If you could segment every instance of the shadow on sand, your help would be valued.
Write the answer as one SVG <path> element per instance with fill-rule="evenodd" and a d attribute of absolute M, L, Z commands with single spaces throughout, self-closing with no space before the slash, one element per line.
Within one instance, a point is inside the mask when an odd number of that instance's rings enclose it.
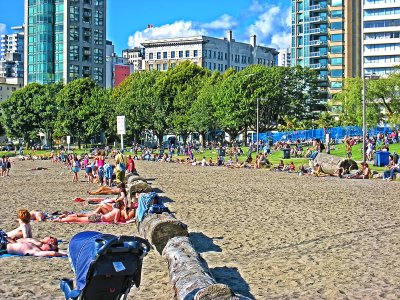
<path fill-rule="evenodd" d="M 222 239 L 222 237 L 220 237 L 210 238 L 203 234 L 203 233 L 196 232 L 192 232 L 189 234 L 189 238 L 195 249 L 198 253 L 211 252 L 222 252 L 221 248 L 217 245 L 214 244 L 214 240 L 217 239 Z"/>
<path fill-rule="evenodd" d="M 219 283 L 225 284 L 229 286 L 235 294 L 239 294 L 254 300 L 256 298 L 251 294 L 249 286 L 246 282 L 242 277 L 237 269 L 238 268 L 221 267 L 211 268 L 211 272 L 216 281 Z"/>

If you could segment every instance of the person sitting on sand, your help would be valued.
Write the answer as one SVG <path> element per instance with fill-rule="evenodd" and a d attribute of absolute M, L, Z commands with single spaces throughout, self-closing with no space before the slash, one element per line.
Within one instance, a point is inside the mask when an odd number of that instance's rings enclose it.
<path fill-rule="evenodd" d="M 67 256 L 67 252 L 59 251 L 58 246 L 58 241 L 53 237 L 49 236 L 40 241 L 35 239 L 29 238 L 25 239 L 20 239 L 15 242 L 10 239 L 7 239 L 7 242 L 0 245 L 0 249 L 6 249 L 8 254 L 18 255 L 25 256 L 27 255 L 41 257 L 58 257 Z"/>
<path fill-rule="evenodd" d="M 97 213 L 99 214 L 83 215 L 75 215 L 61 216 L 58 218 L 53 221 L 55 222 L 67 222 L 82 223 L 86 223 L 109 222 L 118 223 L 124 219 L 121 220 L 121 211 L 125 209 L 124 201 L 120 200 L 118 200 L 115 204 L 113 209 L 109 213 L 103 214 Z"/>
<path fill-rule="evenodd" d="M 19 209 L 18 214 L 19 227 L 7 233 L 7 236 L 12 239 L 25 238 L 32 238 L 32 228 L 30 224 L 31 216 L 28 210 L 24 209 Z"/>
<path fill-rule="evenodd" d="M 283 160 L 280 160 L 280 162 L 277 167 L 274 168 L 275 171 L 282 171 L 286 168 L 285 167 Z"/>
<path fill-rule="evenodd" d="M 367 163 L 362 162 L 361 164 L 362 168 L 361 173 L 356 174 L 348 177 L 346 178 L 353 179 L 369 179 L 371 174 L 371 171 Z"/>
<path fill-rule="evenodd" d="M 291 162 L 289 166 L 289 172 L 294 172 L 295 170 L 295 166 L 293 162 Z"/>

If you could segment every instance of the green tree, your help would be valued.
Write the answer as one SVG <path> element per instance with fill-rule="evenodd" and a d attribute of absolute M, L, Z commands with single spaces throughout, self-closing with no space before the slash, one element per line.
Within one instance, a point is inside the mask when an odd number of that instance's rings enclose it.
<path fill-rule="evenodd" d="M 190 108 L 189 113 L 189 121 L 190 127 L 193 132 L 198 132 L 201 137 L 202 145 L 205 146 L 205 134 L 209 131 L 216 128 L 216 121 L 214 116 L 215 110 L 212 101 L 213 96 L 216 92 L 218 84 L 220 84 L 222 80 L 222 76 L 218 72 L 214 72 L 210 78 L 208 78 L 200 90 L 198 95 Z"/>
<path fill-rule="evenodd" d="M 40 92 L 34 95 L 33 102 L 33 110 L 36 115 L 38 119 L 37 124 L 38 129 L 46 135 L 46 140 L 50 142 L 52 146 L 54 128 L 58 113 L 59 109 L 57 104 L 55 100 L 58 94 L 64 85 L 61 82 L 59 83 L 43 85 Z"/>
<path fill-rule="evenodd" d="M 42 85 L 35 83 L 28 85 L 25 87 L 14 92 L 9 99 L 1 104 L 2 112 L 2 123 L 5 128 L 7 136 L 11 138 L 23 138 L 26 143 L 28 143 L 30 139 L 37 139 L 38 136 L 40 119 L 35 109 L 35 97 L 42 95 L 44 89 Z"/>
<path fill-rule="evenodd" d="M 57 104 L 59 108 L 59 113 L 55 125 L 55 129 L 58 136 L 70 135 L 76 137 L 78 142 L 78 147 L 81 148 L 81 142 L 88 139 L 88 135 L 86 131 L 85 122 L 91 115 L 96 114 L 96 110 L 92 111 L 93 107 L 90 105 L 93 100 L 93 95 L 98 87 L 95 82 L 88 78 L 84 78 L 82 79 L 77 79 L 68 83 L 57 95 Z"/>
<path fill-rule="evenodd" d="M 361 78 L 349 78 L 345 80 L 343 89 L 340 93 L 336 94 L 333 100 L 335 102 L 340 102 L 342 105 L 342 114 L 339 118 L 339 124 L 346 126 L 362 126 L 362 93 L 363 83 Z M 373 126 L 377 124 L 382 120 L 382 116 L 381 109 L 380 105 L 373 101 L 368 100 L 372 97 L 372 93 L 366 93 L 367 116 L 367 124 Z M 372 81 L 367 81 L 368 86 L 366 88 L 368 92 L 369 86 Z"/>
<path fill-rule="evenodd" d="M 172 110 L 168 117 L 168 121 L 174 133 L 181 136 L 185 143 L 191 129 L 190 122 L 190 114 L 188 113 L 192 105 L 196 100 L 201 89 L 204 84 L 206 79 L 211 74 L 204 68 L 202 68 L 189 61 L 182 62 L 175 67 L 168 70 L 164 79 L 162 82 L 162 95 L 165 101 L 169 102 L 172 98 Z"/>

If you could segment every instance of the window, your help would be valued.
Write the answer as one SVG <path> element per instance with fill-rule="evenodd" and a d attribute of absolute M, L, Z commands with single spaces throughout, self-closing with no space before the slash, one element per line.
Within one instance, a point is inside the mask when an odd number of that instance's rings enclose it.
<path fill-rule="evenodd" d="M 168 68 L 168 67 L 167 63 L 164 63 L 163 66 L 163 70 L 167 70 Z"/>
<path fill-rule="evenodd" d="M 157 70 L 160 71 L 161 71 L 161 64 L 157 64 Z"/>
<path fill-rule="evenodd" d="M 70 41 L 79 41 L 79 30 L 78 26 L 70 26 Z"/>
<path fill-rule="evenodd" d="M 95 29 L 94 32 L 94 44 L 99 45 L 103 45 L 104 41 L 104 37 L 103 30 L 97 29 Z"/>
<path fill-rule="evenodd" d="M 335 10 L 330 12 L 331 18 L 343 18 L 343 10 Z"/>
<path fill-rule="evenodd" d="M 342 87 L 342 82 L 338 81 L 338 82 L 336 81 L 334 82 L 330 82 L 330 85 L 332 89 L 341 89 Z"/>
<path fill-rule="evenodd" d="M 77 78 L 79 75 L 79 66 L 77 65 L 70 65 L 69 70 L 69 77 L 72 78 Z"/>
<path fill-rule="evenodd" d="M 340 78 L 344 77 L 344 73 L 342 69 L 338 69 L 340 70 L 331 70 L 330 72 L 330 76 L 336 78 Z"/>
<path fill-rule="evenodd" d="M 187 59 L 190 55 L 190 52 L 191 51 L 187 50 L 185 52 L 185 56 Z"/>
<path fill-rule="evenodd" d="M 96 0 L 94 1 L 96 6 L 103 6 L 104 4 L 104 0 Z"/>
<path fill-rule="evenodd" d="M 91 75 L 91 71 L 89 66 L 83 66 L 82 69 L 82 76 L 85 77 L 90 77 Z"/>
<path fill-rule="evenodd" d="M 71 61 L 78 61 L 79 59 L 79 47 L 74 45 L 71 45 L 69 51 L 69 57 Z"/>
<path fill-rule="evenodd" d="M 98 64 L 102 64 L 103 62 L 103 51 L 104 50 L 100 49 L 95 48 L 93 54 L 94 52 L 94 57 L 93 55 L 94 60 L 93 62 Z"/>
<path fill-rule="evenodd" d="M 342 54 L 344 51 L 344 47 L 342 46 L 334 46 L 330 47 L 330 52 L 333 54 Z"/>
<path fill-rule="evenodd" d="M 152 70 L 154 70 L 154 65 L 153 64 L 149 64 L 149 68 L 150 72 Z"/>
<path fill-rule="evenodd" d="M 95 11 L 94 16 L 94 24 L 97 26 L 103 26 L 104 20 L 103 16 L 103 12 L 101 11 Z"/>
<path fill-rule="evenodd" d="M 175 58 L 175 51 L 171 51 L 171 58 Z"/>
<path fill-rule="evenodd" d="M 336 66 L 343 65 L 343 58 L 331 58 L 330 61 L 331 65 Z"/>
<path fill-rule="evenodd" d="M 149 53 L 149 59 L 151 59 L 152 61 L 153 57 L 153 53 Z"/>
<path fill-rule="evenodd" d="M 168 57 L 168 56 L 167 52 L 163 52 L 163 59 L 167 59 Z"/>
<path fill-rule="evenodd" d="M 99 83 L 102 83 L 103 81 L 103 68 L 98 67 L 94 67 L 93 70 L 93 80 Z"/>
<path fill-rule="evenodd" d="M 70 21 L 77 22 L 79 21 L 79 7 L 77 6 L 70 6 Z"/>
<path fill-rule="evenodd" d="M 179 51 L 179 58 L 183 58 L 183 51 Z"/>
<path fill-rule="evenodd" d="M 198 57 L 198 50 L 194 50 L 193 55 L 194 57 Z"/>
<path fill-rule="evenodd" d="M 343 22 L 332 22 L 330 25 L 330 29 L 333 30 L 343 30 Z"/>
<path fill-rule="evenodd" d="M 161 59 L 161 52 L 157 52 L 157 59 Z"/>
<path fill-rule="evenodd" d="M 343 0 L 331 0 L 331 6 L 343 6 Z"/>
<path fill-rule="evenodd" d="M 331 37 L 331 41 L 334 42 L 343 42 L 343 39 L 344 35 L 342 34 L 332 34 Z"/>

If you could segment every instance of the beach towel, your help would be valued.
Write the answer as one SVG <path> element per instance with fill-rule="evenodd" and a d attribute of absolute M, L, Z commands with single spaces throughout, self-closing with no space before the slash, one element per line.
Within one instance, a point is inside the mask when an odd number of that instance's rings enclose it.
<path fill-rule="evenodd" d="M 154 204 L 154 200 L 156 199 L 157 195 L 155 192 L 152 192 L 148 193 L 144 193 L 140 194 L 138 201 L 137 217 L 139 222 L 141 222 L 144 218 L 150 207 Z"/>

